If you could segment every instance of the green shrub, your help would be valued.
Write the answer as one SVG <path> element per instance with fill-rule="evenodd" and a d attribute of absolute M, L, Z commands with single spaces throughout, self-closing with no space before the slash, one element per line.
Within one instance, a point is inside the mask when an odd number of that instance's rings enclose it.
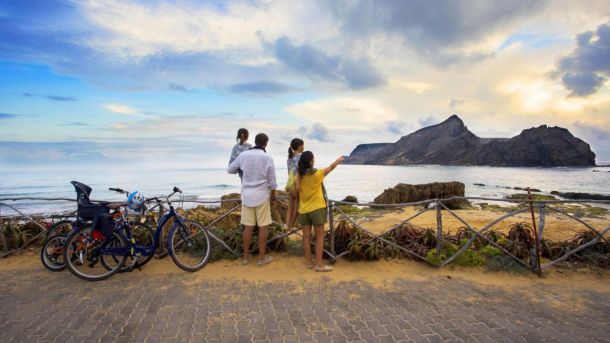
<path fill-rule="evenodd" d="M 453 261 L 458 265 L 466 267 L 474 267 L 486 265 L 485 264 L 486 261 L 484 257 L 479 254 L 479 252 L 469 249 L 467 249 Z"/>
<path fill-rule="evenodd" d="M 524 274 L 530 271 L 520 263 L 509 256 L 502 254 L 500 255 L 492 256 L 488 258 L 485 264 L 486 269 L 493 271 L 502 271 L 516 273 Z"/>
<path fill-rule="evenodd" d="M 502 251 L 498 248 L 494 246 L 490 245 L 485 245 L 487 246 L 482 247 L 479 251 L 480 254 L 485 257 L 488 258 L 495 256 L 501 255 L 502 253 Z"/>

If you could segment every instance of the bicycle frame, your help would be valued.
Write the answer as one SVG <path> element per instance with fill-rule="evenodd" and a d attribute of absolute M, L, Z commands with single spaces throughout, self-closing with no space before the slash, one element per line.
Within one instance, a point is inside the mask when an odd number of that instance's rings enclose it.
<path fill-rule="evenodd" d="M 129 246 L 125 249 L 127 253 L 138 253 L 147 256 L 154 254 L 161 244 L 161 235 L 164 227 L 170 219 L 174 218 L 176 224 L 183 226 L 184 218 L 178 214 L 169 199 L 171 195 L 167 197 L 167 199 L 169 210 L 162 216 L 157 225 L 157 227 L 153 235 L 153 242 L 152 246 L 142 246 L 133 244 L 132 237 L 127 237 L 126 236 Z M 149 200 L 155 200 L 160 209 L 164 208 L 159 198 L 153 198 Z M 105 248 L 105 252 L 114 253 L 114 250 L 107 250 L 113 248 Z M 167 241 L 165 245 L 169 246 L 169 241 Z M 128 229 L 129 236 L 131 236 L 131 232 Z"/>

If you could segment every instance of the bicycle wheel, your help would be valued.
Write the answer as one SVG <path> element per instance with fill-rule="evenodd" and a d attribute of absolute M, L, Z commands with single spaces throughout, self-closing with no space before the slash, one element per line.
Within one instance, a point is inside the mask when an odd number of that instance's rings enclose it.
<path fill-rule="evenodd" d="M 132 223 L 130 226 L 125 228 L 126 231 L 130 230 L 129 235 L 124 235 L 127 237 L 131 236 L 133 240 L 128 246 L 134 245 L 140 248 L 144 248 L 148 250 L 152 250 L 154 243 L 154 234 L 152 230 L 148 225 L 140 223 Z M 134 269 L 132 268 L 140 268 L 150 261 L 154 255 L 153 252 L 147 255 L 134 251 L 130 251 L 130 253 L 121 271 L 129 271 Z M 100 262 L 110 266 L 106 268 L 111 268 L 112 264 L 104 258 Z M 114 264 L 119 263 L 118 259 L 120 256 L 113 255 L 112 258 Z"/>
<path fill-rule="evenodd" d="M 46 240 L 41 251 L 40 257 L 42 262 L 43 266 L 50 271 L 63 271 L 66 267 L 63 250 L 67 235 L 63 234 L 53 236 Z"/>
<path fill-rule="evenodd" d="M 211 246 L 210 237 L 203 225 L 195 221 L 187 220 L 182 223 L 175 223 L 170 230 L 168 237 L 168 241 L 169 253 L 172 259 L 177 266 L 186 271 L 193 272 L 203 268 L 207 263 L 211 255 Z"/>
<path fill-rule="evenodd" d="M 67 235 L 72 231 L 72 224 L 73 222 L 69 220 L 63 220 L 53 224 L 47 231 L 45 240 L 46 239 L 48 239 L 58 234 L 62 234 Z"/>
<path fill-rule="evenodd" d="M 69 235 L 65 243 L 64 250 L 64 260 L 71 273 L 84 280 L 91 281 L 97 281 L 107 279 L 115 273 L 119 271 L 126 261 L 127 243 L 123 236 L 116 232 L 105 241 L 95 241 L 92 236 L 90 228 L 86 228 L 74 232 Z M 100 260 L 113 261 L 112 256 L 117 256 L 118 263 L 111 263 L 108 269 Z"/>
<path fill-rule="evenodd" d="M 154 233 L 152 229 L 146 224 L 139 223 L 131 224 L 131 234 L 136 246 L 140 248 L 144 248 L 147 250 L 152 250 L 154 243 Z M 150 261 L 154 255 L 154 251 L 147 255 L 136 253 L 136 262 L 135 267 L 140 268 Z"/>
<path fill-rule="evenodd" d="M 40 258 L 42 263 L 45 268 L 51 271 L 63 271 L 66 267 L 63 258 L 63 247 L 67 237 L 72 230 L 73 223 L 68 220 L 64 220 L 55 224 L 48 230 L 46 239 L 40 251 Z"/>

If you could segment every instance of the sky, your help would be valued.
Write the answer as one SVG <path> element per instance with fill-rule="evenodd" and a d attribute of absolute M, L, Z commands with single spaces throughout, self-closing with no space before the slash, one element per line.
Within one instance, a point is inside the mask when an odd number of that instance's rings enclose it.
<path fill-rule="evenodd" d="M 266 132 L 270 138 L 268 150 L 282 166 L 290 139 L 300 136 L 321 162 L 329 162 L 339 155 L 348 155 L 357 144 L 394 141 L 422 127 L 441 122 L 455 112 L 473 133 L 481 137 L 513 137 L 526 128 L 542 125 L 567 127 L 573 134 L 591 144 L 598 161 L 610 161 L 610 1 L 527 1 L 427 0 L 245 1 L 95 1 L 5 0 L 0 3 L 0 164 L 49 166 L 57 164 L 129 163 L 181 167 L 226 167 L 238 128 L 248 128 L 253 142 L 255 133 Z"/>

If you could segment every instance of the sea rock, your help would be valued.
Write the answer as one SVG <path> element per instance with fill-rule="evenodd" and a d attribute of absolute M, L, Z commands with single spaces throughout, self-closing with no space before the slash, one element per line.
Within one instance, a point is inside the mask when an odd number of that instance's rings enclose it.
<path fill-rule="evenodd" d="M 354 196 L 350 195 L 347 196 L 341 201 L 345 202 L 358 203 L 358 199 Z"/>
<path fill-rule="evenodd" d="M 480 186 L 484 187 L 485 185 L 486 184 L 478 183 L 474 183 L 474 185 L 479 186 Z"/>
<path fill-rule="evenodd" d="M 187 218 L 192 219 L 198 221 L 204 225 L 208 225 L 214 220 L 224 214 L 227 211 L 219 208 L 208 208 L 203 206 L 199 206 L 192 209 L 187 210 L 185 214 Z M 234 229 L 238 227 L 240 223 L 240 211 L 236 210 L 229 214 L 219 221 L 212 226 L 223 230 L 227 230 Z"/>
<path fill-rule="evenodd" d="M 284 222 L 288 205 L 288 199 L 289 194 L 284 191 L 276 190 L 276 201 L 273 202 L 271 208 L 272 215 L 272 219 L 277 222 L 282 223 Z M 221 196 L 221 205 L 220 210 L 225 211 L 232 209 L 236 205 L 242 203 L 239 201 L 231 201 L 234 199 L 241 199 L 241 195 L 238 193 L 232 193 Z M 238 208 L 237 213 L 242 209 Z"/>
<path fill-rule="evenodd" d="M 441 199 L 456 196 L 464 197 L 465 185 L 460 182 L 436 182 L 434 183 L 413 185 L 400 183 L 392 188 L 387 189 L 381 194 L 374 199 L 374 203 L 379 204 L 391 204 L 415 202 L 425 200 L 438 198 Z M 453 201 L 442 202 L 451 209 L 467 208 L 471 207 L 470 203 L 466 200 L 451 200 Z"/>
<path fill-rule="evenodd" d="M 590 193 L 570 192 L 566 192 L 552 191 L 551 194 L 556 195 L 565 199 L 580 200 L 610 200 L 610 195 L 606 195 Z"/>
<path fill-rule="evenodd" d="M 551 195 L 533 194 L 531 196 L 533 201 L 542 201 L 557 200 L 557 198 Z M 514 194 L 511 194 L 504 197 L 504 198 L 514 200 L 525 200 L 525 201 L 529 200 L 529 197 L 527 193 L 518 193 Z"/>
<path fill-rule="evenodd" d="M 221 196 L 221 206 L 220 206 L 222 210 L 229 210 L 236 206 L 236 205 L 241 203 L 241 197 L 240 193 L 232 193 Z"/>
<path fill-rule="evenodd" d="M 457 165 L 523 166 L 540 166 L 544 167 L 567 166 L 595 166 L 595 155 L 588 144 L 570 133 L 566 128 L 541 126 L 524 130 L 517 136 L 510 138 L 481 138 L 471 133 L 457 115 L 452 115 L 442 123 L 424 128 L 402 137 L 394 143 L 359 144 L 344 162 L 350 164 L 395 165 L 417 165 L 424 164 Z"/>
<path fill-rule="evenodd" d="M 515 190 L 527 191 L 528 190 L 527 188 L 517 187 L 512 188 Z M 533 188 L 529 188 L 530 192 L 541 192 L 541 190 L 539 189 Z"/>

